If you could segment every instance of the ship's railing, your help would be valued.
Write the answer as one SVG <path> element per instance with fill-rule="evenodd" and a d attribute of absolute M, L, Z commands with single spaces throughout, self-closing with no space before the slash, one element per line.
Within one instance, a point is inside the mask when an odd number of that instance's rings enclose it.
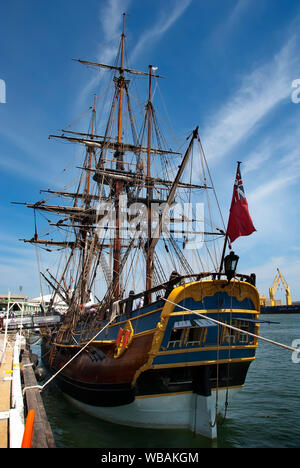
<path fill-rule="evenodd" d="M 141 308 L 150 305 L 153 301 L 149 302 L 149 297 L 151 297 L 153 293 L 157 293 L 156 300 L 157 301 L 163 298 L 167 298 L 176 285 L 182 285 L 191 280 L 198 281 L 207 278 L 214 280 L 226 279 L 228 283 L 228 279 L 225 273 L 213 272 L 205 272 L 183 275 L 173 272 L 170 277 L 169 281 L 166 282 L 149 289 L 136 294 L 132 290 L 127 298 L 115 300 L 112 297 L 96 304 L 91 305 L 94 310 L 94 316 L 97 323 L 98 323 L 98 317 L 105 320 L 109 320 L 113 317 L 121 316 L 125 314 L 128 319 L 131 315 L 133 310 Z M 255 275 L 235 274 L 234 278 L 239 280 L 247 282 L 255 286 Z M 95 328 L 96 324 L 91 320 L 90 311 L 87 311 L 85 316 L 81 318 L 82 322 L 86 323 L 86 320 L 90 320 L 90 327 L 91 331 Z"/>
<path fill-rule="evenodd" d="M 132 294 L 128 297 L 119 301 L 119 305 L 121 308 L 123 304 L 127 303 L 129 299 L 133 301 L 144 298 L 143 305 L 147 305 L 147 300 L 150 294 L 162 291 L 164 292 L 164 296 L 167 297 L 175 285 L 185 284 L 186 280 L 194 279 L 194 281 L 199 281 L 205 278 L 211 278 L 212 280 L 223 279 L 227 279 L 225 273 L 211 272 L 203 272 L 199 273 L 184 275 L 179 275 L 172 279 L 155 287 L 136 294 Z M 241 281 L 247 282 L 255 286 L 256 281 L 254 273 L 250 275 L 242 274 L 235 274 L 235 278 Z"/>

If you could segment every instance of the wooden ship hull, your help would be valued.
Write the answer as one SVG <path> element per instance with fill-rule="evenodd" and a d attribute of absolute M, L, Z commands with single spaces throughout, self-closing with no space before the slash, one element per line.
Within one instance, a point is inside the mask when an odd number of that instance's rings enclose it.
<path fill-rule="evenodd" d="M 255 287 L 247 282 L 228 282 L 224 280 L 207 280 L 188 283 L 174 288 L 166 300 L 161 298 L 148 306 L 120 315 L 87 346 L 57 377 L 57 382 L 61 389 L 77 406 L 90 414 L 118 423 L 135 426 L 156 427 L 188 427 L 208 437 L 215 437 L 214 421 L 217 413 L 222 413 L 231 394 L 243 387 L 250 363 L 255 359 L 257 340 L 241 332 L 235 332 L 211 321 L 203 319 L 204 315 L 219 322 L 236 325 L 239 329 L 257 334 L 259 326 L 259 295 Z M 45 364 L 55 373 L 78 352 L 79 345 L 64 345 L 44 335 L 42 349 Z M 216 392 L 218 392 L 219 406 L 216 410 Z"/>

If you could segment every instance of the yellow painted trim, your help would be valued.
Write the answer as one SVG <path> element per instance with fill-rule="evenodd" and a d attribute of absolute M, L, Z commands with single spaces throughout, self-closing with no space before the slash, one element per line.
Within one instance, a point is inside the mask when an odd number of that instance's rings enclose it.
<path fill-rule="evenodd" d="M 199 313 L 205 315 L 209 314 L 238 313 L 253 314 L 258 315 L 258 311 L 254 310 L 246 309 L 232 309 L 229 308 L 225 309 L 197 309 L 189 311 L 188 311 L 183 310 L 178 312 L 173 312 L 169 315 L 175 316 L 190 315 L 195 312 L 195 313 Z"/>
<path fill-rule="evenodd" d="M 179 286 L 173 289 L 168 298 L 172 302 L 177 304 L 181 302 L 185 299 L 192 298 L 196 301 L 203 301 L 204 297 L 213 295 L 218 292 L 227 292 L 228 295 L 235 298 L 240 301 L 248 297 L 253 302 L 255 309 L 251 313 L 259 314 L 260 308 L 260 300 L 258 291 L 253 285 L 243 282 L 231 281 L 228 286 L 226 280 L 209 280 L 207 281 L 197 281 Z M 175 306 L 171 302 L 166 302 L 162 309 L 160 322 L 158 324 L 153 338 L 151 350 L 149 352 L 147 362 L 138 369 L 135 374 L 132 383 L 133 387 L 137 379 L 141 373 L 151 368 L 157 368 L 157 366 L 153 366 L 153 359 L 158 354 L 170 315 L 172 314 Z M 239 309 L 239 313 L 247 313 L 246 309 Z M 181 315 L 191 312 L 185 311 L 178 314 Z M 200 313 L 205 313 L 202 309 Z M 230 362 L 230 360 L 225 360 L 225 362 Z M 224 309 L 227 311 L 232 309 Z M 256 358 L 248 358 L 252 360 Z M 190 365 L 198 365 L 194 363 Z"/>
<path fill-rule="evenodd" d="M 255 310 L 258 314 L 260 310 L 260 301 L 259 294 L 257 290 L 254 286 L 249 283 L 237 281 L 231 281 L 227 286 L 227 281 L 223 280 L 213 280 L 207 281 L 200 281 L 203 288 L 202 293 L 200 298 L 194 300 L 202 300 L 206 296 L 213 296 L 217 292 L 227 292 L 228 296 L 235 297 L 239 302 L 247 298 L 251 299 L 254 305 Z M 197 296 L 199 297 L 199 293 Z"/>
<path fill-rule="evenodd" d="M 87 342 L 87 341 L 85 342 L 81 342 L 81 343 L 76 345 L 72 345 L 62 344 L 54 342 L 53 344 L 58 347 L 71 348 L 80 348 L 86 344 Z M 103 340 L 99 341 L 96 340 L 91 342 L 92 343 L 99 343 L 108 344 L 115 343 L 116 340 Z"/>
<path fill-rule="evenodd" d="M 150 334 L 153 334 L 155 332 L 156 328 L 155 328 L 141 332 L 135 334 L 135 337 L 138 337 Z"/>
<path fill-rule="evenodd" d="M 171 349 L 173 350 L 159 351 L 157 354 L 157 356 L 165 355 L 178 354 L 194 352 L 205 351 L 225 350 L 244 349 L 256 349 L 258 345 L 252 344 L 254 345 L 250 345 L 226 346 L 210 346 L 212 347 L 206 346 L 194 348 L 188 348 L 186 349 L 180 348 L 176 350 Z"/>
<path fill-rule="evenodd" d="M 116 340 L 96 340 L 92 341 L 92 343 L 95 343 L 100 344 L 98 343 L 105 344 L 112 344 L 116 342 Z"/>
<path fill-rule="evenodd" d="M 152 365 L 151 368 L 154 369 L 164 369 L 178 367 L 182 366 L 187 367 L 192 367 L 201 365 L 214 364 L 219 364 L 235 362 L 242 362 L 251 361 L 255 360 L 255 357 L 251 357 L 249 358 L 233 358 L 227 359 L 217 360 L 199 361 L 187 363 L 187 362 L 168 364 L 164 364 Z"/>

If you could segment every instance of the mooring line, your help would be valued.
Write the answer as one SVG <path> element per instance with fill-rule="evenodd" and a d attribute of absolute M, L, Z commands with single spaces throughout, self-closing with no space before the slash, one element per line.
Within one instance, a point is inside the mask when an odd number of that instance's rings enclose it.
<path fill-rule="evenodd" d="M 298 353 L 300 353 L 300 349 L 297 349 L 292 347 L 266 338 L 247 331 L 219 321 L 208 316 L 200 313 L 194 310 L 191 310 L 184 307 L 165 298 L 160 298 L 167 302 L 184 310 L 197 315 L 207 320 L 211 321 L 220 325 L 251 336 L 270 343 L 289 350 Z M 255 311 L 252 312 L 255 313 Z"/>
<path fill-rule="evenodd" d="M 62 371 L 65 367 L 70 364 L 70 362 L 74 360 L 91 342 L 115 319 L 115 317 L 112 319 L 99 331 L 81 348 L 80 349 L 71 359 L 54 374 L 41 386 L 42 385 L 37 385 L 25 387 L 23 389 L 23 394 L 24 396 L 26 390 L 31 389 L 38 389 L 41 391 Z"/>

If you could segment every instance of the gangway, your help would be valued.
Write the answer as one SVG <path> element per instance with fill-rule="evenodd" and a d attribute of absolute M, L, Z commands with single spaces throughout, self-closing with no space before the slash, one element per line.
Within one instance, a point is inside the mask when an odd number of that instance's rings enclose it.
<path fill-rule="evenodd" d="M 6 328 L 6 325 L 8 330 L 17 330 L 22 328 L 25 329 L 33 329 L 47 327 L 56 325 L 60 323 L 63 317 L 59 315 L 45 316 L 36 316 L 32 315 L 32 316 L 19 317 L 15 318 L 7 318 L 2 320 L 2 328 Z"/>

